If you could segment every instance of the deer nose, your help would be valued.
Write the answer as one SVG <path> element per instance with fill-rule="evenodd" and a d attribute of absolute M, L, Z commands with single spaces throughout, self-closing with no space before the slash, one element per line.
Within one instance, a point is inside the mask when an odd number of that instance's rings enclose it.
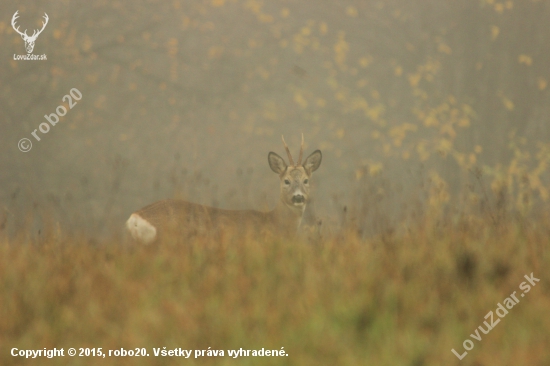
<path fill-rule="evenodd" d="M 305 201 L 305 197 L 301 194 L 297 194 L 292 197 L 292 202 L 295 203 L 304 203 Z"/>

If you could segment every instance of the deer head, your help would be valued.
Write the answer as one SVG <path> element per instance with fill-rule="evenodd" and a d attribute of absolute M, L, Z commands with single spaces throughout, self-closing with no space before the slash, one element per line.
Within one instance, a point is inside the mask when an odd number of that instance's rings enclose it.
<path fill-rule="evenodd" d="M 19 31 L 19 25 L 16 29 L 16 20 L 19 16 L 17 10 L 16 13 L 13 15 L 11 23 L 14 30 L 19 34 L 20 34 L 25 43 L 25 46 L 27 53 L 31 54 L 35 46 L 35 42 L 40 33 L 42 32 L 47 24 L 49 19 L 46 12 L 44 16 L 45 22 L 40 30 L 34 30 L 33 34 L 29 37 L 26 33 L 27 29 L 23 32 Z"/>
<path fill-rule="evenodd" d="M 286 161 L 274 152 L 270 152 L 268 156 L 268 161 L 272 170 L 279 175 L 281 183 L 280 184 L 281 201 L 290 209 L 303 212 L 305 206 L 309 199 L 309 180 L 313 172 L 318 169 L 321 163 L 322 157 L 321 151 L 317 150 L 307 157 L 303 163 L 302 162 L 304 144 L 303 133 L 302 136 L 302 141 L 298 160 L 295 164 L 288 147 L 283 137 L 283 143 L 288 156 L 289 166 L 284 162 Z"/>

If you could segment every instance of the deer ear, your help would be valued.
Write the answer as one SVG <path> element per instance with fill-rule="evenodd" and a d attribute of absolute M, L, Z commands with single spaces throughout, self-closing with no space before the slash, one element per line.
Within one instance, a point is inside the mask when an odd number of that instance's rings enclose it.
<path fill-rule="evenodd" d="M 280 156 L 273 152 L 268 153 L 268 162 L 271 169 L 276 173 L 280 175 L 281 174 L 286 170 L 287 166 L 287 165 L 284 160 Z"/>
<path fill-rule="evenodd" d="M 320 150 L 316 150 L 310 155 L 307 158 L 303 164 L 303 166 L 309 176 L 312 172 L 313 172 L 318 169 L 321 163 L 322 159 L 322 154 Z"/>

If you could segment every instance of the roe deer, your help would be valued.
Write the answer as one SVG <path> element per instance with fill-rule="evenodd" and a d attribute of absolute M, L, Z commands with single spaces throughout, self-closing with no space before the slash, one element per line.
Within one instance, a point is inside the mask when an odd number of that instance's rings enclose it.
<path fill-rule="evenodd" d="M 271 169 L 280 176 L 280 199 L 274 210 L 267 212 L 263 212 L 251 210 L 228 210 L 206 206 L 181 200 L 171 199 L 162 200 L 149 205 L 133 213 L 126 223 L 126 227 L 131 237 L 138 243 L 149 244 L 170 236 L 185 237 L 219 231 L 225 229 L 235 230 L 241 233 L 245 230 L 253 229 L 256 233 L 263 232 L 268 232 L 276 235 L 289 236 L 296 234 L 301 222 L 304 211 L 309 198 L 309 180 L 313 172 L 319 168 L 322 158 L 321 150 L 315 151 L 302 162 L 304 142 L 302 133 L 301 147 L 297 164 L 293 159 L 284 138 L 282 139 L 290 165 L 286 164 L 283 158 L 273 152 L 268 153 L 268 162 Z"/>

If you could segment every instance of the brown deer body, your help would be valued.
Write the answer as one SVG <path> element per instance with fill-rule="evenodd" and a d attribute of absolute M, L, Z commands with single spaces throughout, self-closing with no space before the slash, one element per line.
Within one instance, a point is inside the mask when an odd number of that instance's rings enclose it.
<path fill-rule="evenodd" d="M 313 172 L 320 166 L 322 155 L 319 150 L 314 151 L 302 164 L 303 144 L 303 134 L 299 160 L 295 164 L 283 137 L 283 142 L 288 156 L 290 165 L 286 164 L 283 158 L 273 152 L 268 153 L 268 162 L 271 169 L 280 176 L 280 199 L 274 210 L 267 212 L 263 212 L 252 210 L 229 210 L 205 206 L 181 200 L 169 199 L 156 202 L 141 209 L 132 214 L 126 223 L 126 227 L 133 240 L 146 245 L 170 237 L 187 237 L 225 231 L 242 234 L 250 232 L 255 234 L 266 233 L 283 236 L 291 236 L 296 233 L 300 225 L 305 208 L 309 198 L 309 180 Z"/>

